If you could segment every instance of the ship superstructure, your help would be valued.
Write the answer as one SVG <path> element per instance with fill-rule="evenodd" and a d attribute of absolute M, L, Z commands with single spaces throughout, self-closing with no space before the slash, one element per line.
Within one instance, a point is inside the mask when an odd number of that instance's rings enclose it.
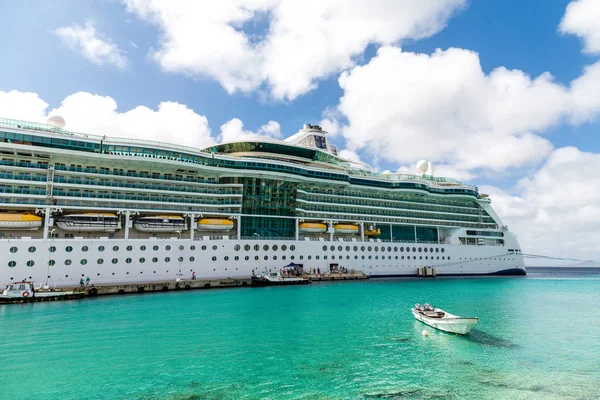
<path fill-rule="evenodd" d="M 341 158 L 321 127 L 306 124 L 299 132 L 284 140 L 243 140 L 200 149 L 163 143 L 68 132 L 61 117 L 52 117 L 49 125 L 0 118 L 0 251 L 7 256 L 0 266 L 0 285 L 23 279 L 67 287 L 89 275 L 94 283 L 147 282 L 190 276 L 193 270 L 198 277 L 225 277 L 248 276 L 253 272 L 276 270 L 290 262 L 325 271 L 341 265 L 374 276 L 415 275 L 417 267 L 434 266 L 438 275 L 481 274 L 522 274 L 525 270 L 519 244 L 492 209 L 490 199 L 473 187 L 452 179 L 433 176 L 432 164 L 420 161 L 416 173 L 374 173 L 370 168 Z"/>

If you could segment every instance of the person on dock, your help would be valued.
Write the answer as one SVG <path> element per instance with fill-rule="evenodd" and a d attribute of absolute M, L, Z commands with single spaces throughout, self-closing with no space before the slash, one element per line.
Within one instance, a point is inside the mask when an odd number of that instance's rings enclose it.
<path fill-rule="evenodd" d="M 80 278 L 80 282 L 79 282 L 81 287 L 85 286 L 84 285 L 84 279 L 82 278 Z"/>
<path fill-rule="evenodd" d="M 91 280 L 89 276 L 87 276 L 85 282 L 86 282 L 86 286 L 89 286 L 90 280 Z"/>
<path fill-rule="evenodd" d="M 320 275 L 321 273 L 320 272 L 320 268 L 317 268 L 317 274 Z"/>
<path fill-rule="evenodd" d="M 194 280 L 196 280 L 196 275 L 195 271 L 192 271 L 192 275 L 191 279 Z"/>

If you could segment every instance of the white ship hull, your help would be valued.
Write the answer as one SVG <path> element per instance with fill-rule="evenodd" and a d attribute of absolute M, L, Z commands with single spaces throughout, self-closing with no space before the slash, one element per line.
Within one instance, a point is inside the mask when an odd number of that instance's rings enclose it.
<path fill-rule="evenodd" d="M 304 269 L 317 268 L 326 273 L 332 263 L 362 272 L 372 277 L 417 276 L 417 268 L 425 265 L 435 267 L 438 276 L 463 275 L 517 275 L 525 273 L 523 258 L 520 254 L 508 254 L 506 246 L 471 246 L 444 244 L 395 243 L 348 241 L 243 240 L 197 240 L 172 238 L 166 239 L 115 239 L 101 238 L 49 239 L 23 239 L 0 240 L 0 253 L 5 256 L 0 269 L 0 286 L 23 279 L 44 282 L 48 271 L 48 261 L 53 260 L 54 264 L 49 267 L 49 283 L 58 287 L 77 285 L 82 277 L 90 277 L 93 284 L 148 282 L 175 279 L 179 276 L 189 279 L 193 270 L 198 278 L 247 277 L 254 272 L 279 270 L 283 266 L 292 262 L 303 265 Z M 55 252 L 49 253 L 49 247 L 56 247 Z M 276 244 L 277 250 L 272 250 Z"/>

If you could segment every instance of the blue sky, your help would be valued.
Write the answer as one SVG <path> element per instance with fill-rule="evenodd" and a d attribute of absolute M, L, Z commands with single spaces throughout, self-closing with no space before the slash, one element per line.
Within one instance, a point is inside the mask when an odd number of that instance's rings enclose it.
<path fill-rule="evenodd" d="M 31 0 L 20 2 L 0 2 L 4 33 L 0 38 L 3 55 L 0 68 L 0 116 L 43 120 L 54 109 L 68 115 L 67 128 L 105 134 L 126 135 L 171 141 L 187 135 L 203 136 L 194 143 L 204 143 L 244 135 L 286 137 L 297 131 L 304 122 L 323 122 L 339 129 L 332 138 L 345 155 L 373 164 L 380 170 L 412 169 L 416 159 L 427 158 L 440 165 L 440 171 L 474 183 L 496 196 L 496 206 L 503 217 L 518 224 L 539 222 L 539 202 L 522 214 L 522 205 L 537 197 L 530 188 L 541 187 L 556 163 L 564 163 L 556 170 L 576 170 L 584 157 L 591 166 L 598 161 L 600 100 L 589 87 L 600 87 L 597 76 L 583 70 L 600 59 L 596 45 L 600 32 L 589 19 L 600 18 L 600 10 L 595 0 L 503 1 L 432 0 L 429 10 L 414 2 L 381 0 L 348 6 L 337 0 L 328 0 L 314 9 L 315 19 L 303 17 L 304 3 L 292 0 L 265 0 L 259 5 L 216 7 L 198 2 L 167 9 L 150 0 L 63 0 L 59 3 Z M 70 42 L 60 28 L 79 35 L 86 26 L 92 27 L 95 38 L 108 45 L 126 65 L 118 65 L 105 54 L 93 60 L 82 51 L 81 42 Z M 95 114 L 80 98 L 61 108 L 61 102 L 80 91 L 116 101 L 118 108 L 112 111 L 106 101 L 100 105 L 90 100 L 90 107 L 106 107 L 94 122 Z M 269 28 L 284 26 L 281 32 L 297 29 L 296 12 L 304 30 L 318 33 L 295 40 L 269 33 Z M 557 220 L 568 217 L 574 208 L 593 206 L 589 204 L 548 205 L 546 211 Z M 171 115 L 157 109 L 161 101 L 185 105 Z M 593 255 L 600 251 L 600 238 L 594 238 L 581 252 Z M 206 31 L 216 20 L 224 28 L 235 30 L 229 41 L 222 34 L 224 30 Z M 35 93 L 36 99 L 11 100 L 10 91 Z M 548 71 L 554 77 L 540 84 L 544 89 L 536 92 L 533 80 Z M 511 98 L 496 87 L 518 85 L 522 91 Z M 520 70 L 526 80 L 509 73 L 494 78 L 494 69 Z M 139 106 L 146 106 L 147 119 L 136 115 L 119 116 Z M 597 185 L 597 174 L 587 174 L 581 185 Z M 574 9 L 566 28 L 560 28 L 569 4 Z M 585 78 L 579 88 L 566 95 L 573 80 Z M 149 133 L 152 117 L 160 122 L 161 130 Z M 241 51 L 235 45 L 241 36 L 251 43 Z M 269 41 L 274 37 L 289 40 L 278 48 Z M 177 44 L 176 52 L 168 53 L 169 37 Z M 366 16 L 366 11 L 380 7 L 384 12 Z M 270 120 L 278 123 L 277 130 L 264 127 Z M 275 23 L 277 14 L 286 16 L 285 22 Z M 474 98 L 472 106 L 455 106 Z M 404 113 L 415 99 L 419 106 Z M 167 17 L 174 9 L 177 17 L 170 21 Z M 356 38 L 358 30 L 373 30 Z M 554 242 L 557 236 L 547 236 L 546 243 Z M 365 20 L 373 24 L 353 28 Z M 331 51 L 319 50 L 332 43 Z M 502 147 L 487 154 L 487 148 Z M 295 57 L 304 62 L 289 63 Z M 503 107 L 500 116 L 493 112 Z M 434 57 L 437 48 L 443 52 Z"/>

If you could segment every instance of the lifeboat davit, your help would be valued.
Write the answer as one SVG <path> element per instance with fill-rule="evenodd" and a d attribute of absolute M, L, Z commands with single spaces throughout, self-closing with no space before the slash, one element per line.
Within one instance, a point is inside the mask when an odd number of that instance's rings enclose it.
<path fill-rule="evenodd" d="M 381 231 L 378 227 L 377 229 L 373 228 L 371 229 L 365 229 L 364 232 L 366 236 L 377 236 L 381 235 Z"/>
<path fill-rule="evenodd" d="M 17 230 L 35 230 L 39 229 L 42 225 L 42 217 L 30 214 L 24 213 L 23 214 L 17 213 L 0 213 L 0 229 Z"/>
<path fill-rule="evenodd" d="M 136 220 L 133 225 L 135 229 L 142 232 L 157 233 L 169 233 L 186 230 L 187 228 L 186 223 L 184 218 L 180 216 L 166 215 L 156 215 L 152 216 L 144 216 Z"/>
<path fill-rule="evenodd" d="M 226 219 L 200 219 L 197 223 L 198 230 L 216 230 L 220 231 L 231 230 L 234 225 L 233 221 Z"/>
<path fill-rule="evenodd" d="M 110 213 L 91 213 L 70 214 L 61 216 L 56 222 L 56 225 L 61 229 L 66 231 L 83 232 L 113 232 L 121 228 L 121 224 L 117 215 Z"/>
<path fill-rule="evenodd" d="M 306 223 L 300 223 L 299 226 L 299 232 L 301 233 L 320 234 L 325 232 L 327 228 L 325 224 L 319 223 L 308 223 L 304 222 Z"/>
<path fill-rule="evenodd" d="M 338 224 L 333 226 L 336 234 L 356 234 L 360 231 L 359 230 L 358 226 L 349 224 Z"/>

